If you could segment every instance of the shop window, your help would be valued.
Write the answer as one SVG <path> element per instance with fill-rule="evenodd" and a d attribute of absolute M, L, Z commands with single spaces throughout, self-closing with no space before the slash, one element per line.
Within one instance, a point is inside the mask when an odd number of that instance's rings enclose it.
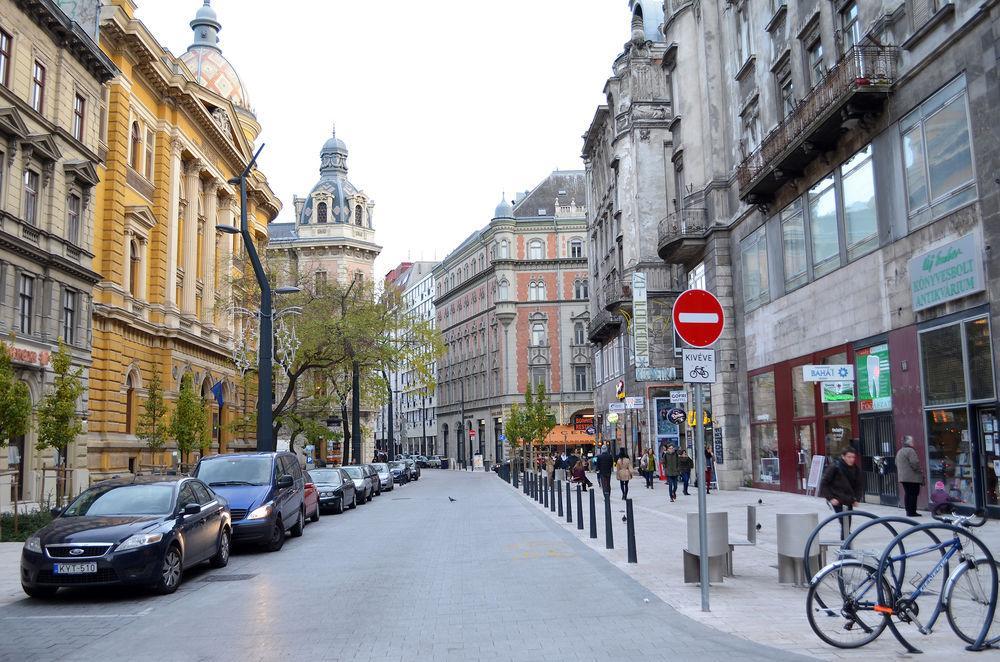
<path fill-rule="evenodd" d="M 931 410 L 926 412 L 928 439 L 928 462 L 929 476 L 931 484 L 940 481 L 944 483 L 950 497 L 971 504 L 976 503 L 973 476 L 973 459 L 967 407 Z"/>
<path fill-rule="evenodd" d="M 823 421 L 824 443 L 826 455 L 831 457 L 840 455 L 842 451 L 852 444 L 853 436 L 853 430 L 851 412 L 851 402 L 838 401 L 823 403 Z M 843 352 L 823 358 L 823 364 L 828 364 L 838 365 L 847 363 L 847 355 Z"/>
<path fill-rule="evenodd" d="M 909 220 L 911 230 L 974 200 L 977 194 L 974 175 L 965 79 L 964 75 L 953 81 L 922 104 L 900 122 Z"/>
<path fill-rule="evenodd" d="M 762 226 L 742 241 L 741 253 L 744 295 L 744 303 L 748 312 L 758 307 L 769 300 L 766 239 L 765 227 Z"/>
<path fill-rule="evenodd" d="M 804 219 L 801 199 L 797 199 L 791 205 L 781 212 L 780 219 L 782 238 L 782 249 L 785 283 L 786 291 L 794 290 L 807 282 L 807 258 Z"/>
<path fill-rule="evenodd" d="M 750 376 L 751 418 L 750 422 L 751 432 L 751 447 L 754 482 L 778 484 L 780 481 L 774 375 L 773 371 Z"/>
<path fill-rule="evenodd" d="M 791 376 L 793 396 L 793 414 L 794 418 L 811 417 L 815 416 L 815 383 L 805 381 L 802 366 L 793 366 L 791 369 Z"/>
<path fill-rule="evenodd" d="M 966 397 L 961 336 L 961 327 L 956 324 L 930 330 L 919 335 L 923 368 L 924 393 L 925 405 L 934 406 L 964 402 Z"/>
<path fill-rule="evenodd" d="M 969 386 L 972 400 L 992 400 L 995 394 L 989 322 L 986 317 L 964 322 L 966 341 L 967 363 L 969 367 Z"/>
<path fill-rule="evenodd" d="M 839 255 L 839 237 L 837 220 L 836 197 L 833 175 L 820 181 L 808 191 L 808 205 L 810 220 L 810 230 L 814 277 L 819 277 L 834 270 L 840 266 Z"/>

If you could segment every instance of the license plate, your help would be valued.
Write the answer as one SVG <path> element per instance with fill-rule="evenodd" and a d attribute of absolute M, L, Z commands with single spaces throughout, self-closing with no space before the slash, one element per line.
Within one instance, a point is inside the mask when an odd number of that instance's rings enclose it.
<path fill-rule="evenodd" d="M 54 574 L 60 575 L 97 573 L 97 562 L 89 562 L 87 563 L 60 563 L 54 564 Z"/>

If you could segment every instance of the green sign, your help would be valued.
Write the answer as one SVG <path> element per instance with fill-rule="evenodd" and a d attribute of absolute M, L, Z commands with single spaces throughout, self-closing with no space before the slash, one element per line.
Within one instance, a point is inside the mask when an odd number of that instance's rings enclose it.
<path fill-rule="evenodd" d="M 914 312 L 970 295 L 985 289 L 985 281 L 983 265 L 983 253 L 974 234 L 968 234 L 937 248 L 915 256 L 908 262 L 908 267 Z"/>
<path fill-rule="evenodd" d="M 857 383 L 859 408 L 859 412 L 891 411 L 892 405 L 889 354 L 887 343 L 859 350 L 855 354 L 855 368 Z"/>
<path fill-rule="evenodd" d="M 850 381 L 825 381 L 820 383 L 821 388 L 822 402 L 826 403 L 839 402 L 850 402 L 854 400 L 854 382 Z"/>

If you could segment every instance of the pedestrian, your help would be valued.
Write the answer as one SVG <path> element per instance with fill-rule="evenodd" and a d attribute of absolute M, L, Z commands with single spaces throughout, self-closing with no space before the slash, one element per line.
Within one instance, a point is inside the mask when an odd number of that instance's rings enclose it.
<path fill-rule="evenodd" d="M 619 452 L 615 466 L 617 477 L 619 481 L 622 495 L 622 501 L 628 498 L 629 485 L 633 475 L 633 465 L 626 451 L 623 447 Z"/>
<path fill-rule="evenodd" d="M 913 446 L 914 442 L 912 435 L 904 435 L 901 442 L 901 446 L 895 457 L 898 479 L 903 488 L 905 509 L 907 517 L 919 517 L 917 510 L 917 502 L 921 488 L 924 483 L 924 473 L 917 453 Z"/>
<path fill-rule="evenodd" d="M 610 478 L 614 464 L 612 456 L 607 447 L 604 448 L 596 460 L 596 468 L 601 486 L 605 495 L 610 495 Z"/>
<path fill-rule="evenodd" d="M 641 473 L 645 480 L 645 487 L 648 489 L 653 489 L 653 479 L 655 468 L 655 459 L 651 450 L 647 448 L 643 452 L 639 460 L 639 468 Z"/>
<path fill-rule="evenodd" d="M 555 457 L 556 456 L 552 455 L 547 458 L 546 463 L 546 472 L 548 477 L 549 485 L 553 484 L 555 469 Z"/>
<path fill-rule="evenodd" d="M 694 460 L 688 455 L 686 450 L 682 448 L 678 452 L 677 462 L 681 480 L 683 484 L 683 495 L 689 495 L 689 484 L 691 472 L 694 468 Z"/>
<path fill-rule="evenodd" d="M 571 472 L 573 482 L 582 483 L 583 485 L 583 490 L 585 491 L 593 485 L 586 476 L 586 465 L 582 459 L 578 459 Z"/>
<path fill-rule="evenodd" d="M 664 452 L 661 457 L 661 464 L 667 477 L 668 491 L 671 502 L 676 501 L 679 472 L 678 456 L 673 444 L 668 444 Z"/>
<path fill-rule="evenodd" d="M 862 500 L 864 492 L 863 474 L 857 464 L 858 455 L 856 449 L 851 446 L 847 446 L 842 453 L 841 458 L 837 460 L 825 471 L 820 483 L 819 495 L 827 499 L 835 513 L 841 513 L 845 509 L 852 512 L 854 504 Z M 842 540 L 850 530 L 850 517 L 841 518 Z"/>
<path fill-rule="evenodd" d="M 714 455 L 711 447 L 707 443 L 704 448 L 705 460 L 705 474 L 704 478 L 706 483 L 706 494 L 710 494 L 710 490 L 712 481 Z"/>

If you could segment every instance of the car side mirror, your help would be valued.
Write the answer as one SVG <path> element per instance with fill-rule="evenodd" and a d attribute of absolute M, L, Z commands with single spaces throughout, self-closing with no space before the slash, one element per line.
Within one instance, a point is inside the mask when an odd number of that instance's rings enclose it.
<path fill-rule="evenodd" d="M 278 478 L 277 483 L 277 488 L 288 488 L 293 486 L 294 482 L 293 476 L 285 474 Z"/>
<path fill-rule="evenodd" d="M 61 515 L 63 511 L 63 509 L 57 507 L 50 510 L 50 514 L 52 518 L 55 518 Z"/>
<path fill-rule="evenodd" d="M 185 516 L 199 514 L 201 511 L 201 506 L 196 503 L 187 503 L 183 508 L 183 513 Z"/>

